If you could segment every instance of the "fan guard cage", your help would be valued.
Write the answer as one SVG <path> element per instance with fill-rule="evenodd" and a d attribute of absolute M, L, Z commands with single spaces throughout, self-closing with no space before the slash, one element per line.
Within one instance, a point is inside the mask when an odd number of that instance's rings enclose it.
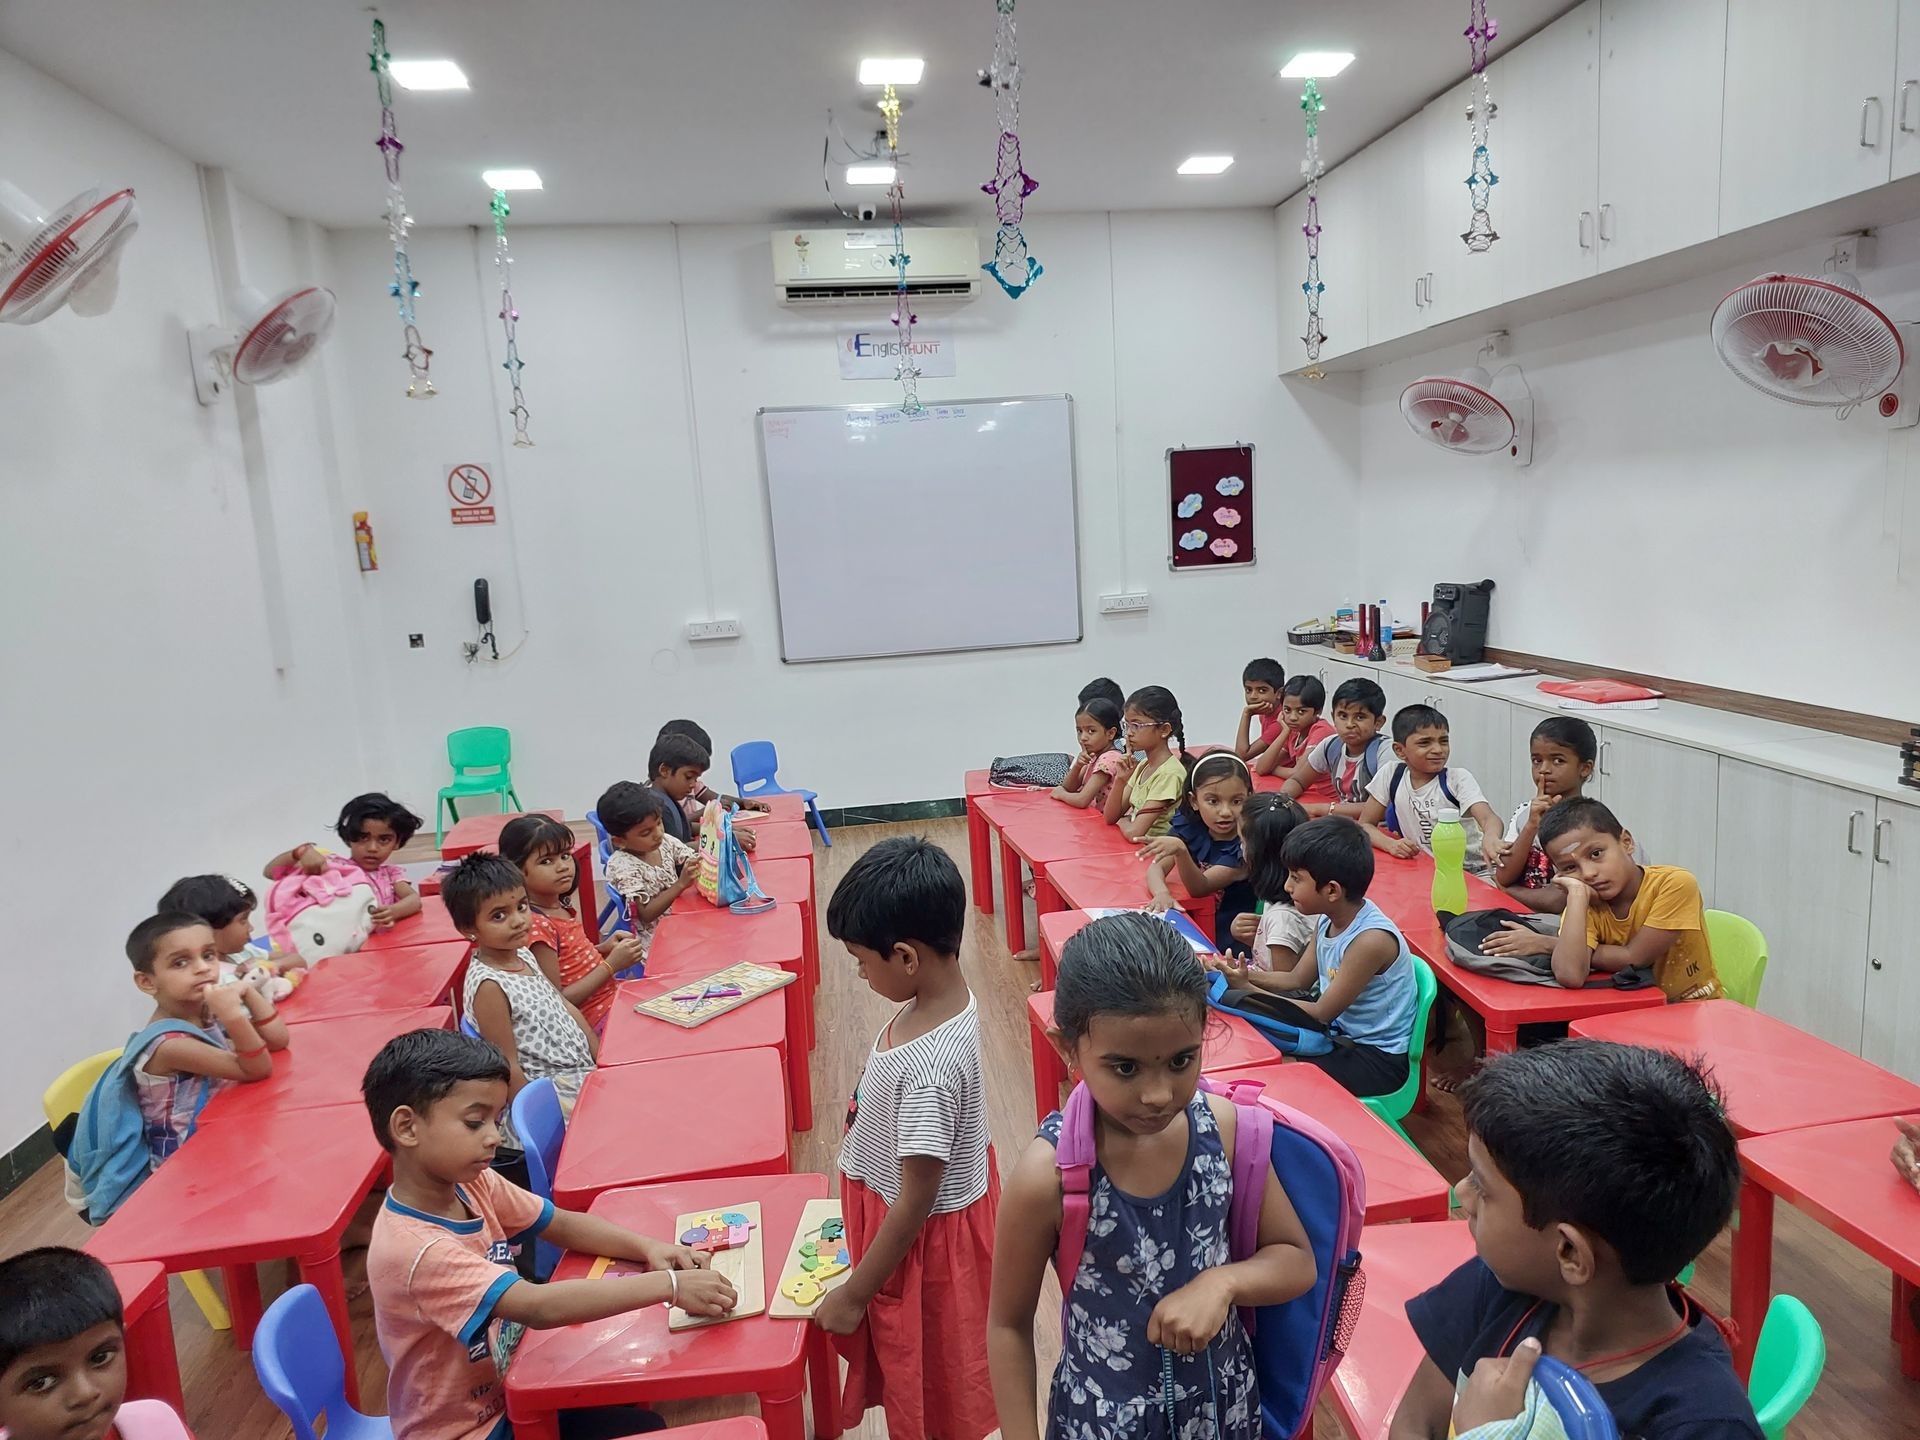
<path fill-rule="evenodd" d="M 324 287 L 305 287 L 292 291 L 269 308 L 240 341 L 234 353 L 233 372 L 236 379 L 251 385 L 269 384 L 284 377 L 314 349 L 330 330 L 335 311 L 335 296 Z"/>
<path fill-rule="evenodd" d="M 1712 320 L 1712 341 L 1721 360 L 1741 381 L 1774 398 L 1809 407 L 1849 407 L 1877 397 L 1897 380 L 1904 365 L 1904 346 L 1895 323 L 1854 288 L 1836 281 L 1783 274 L 1768 274 L 1736 288 L 1717 305 Z"/>
<path fill-rule="evenodd" d="M 19 248 L 17 259 L 0 264 L 0 322 L 32 323 L 45 318 L 67 301 L 73 289 L 87 279 L 102 262 L 110 260 L 136 227 L 134 191 L 124 188 L 95 203 L 96 189 L 83 192 L 51 215 L 42 229 Z"/>
<path fill-rule="evenodd" d="M 1445 449 L 1466 454 L 1492 454 L 1513 445 L 1517 426 L 1507 406 L 1484 387 L 1453 377 L 1440 376 L 1419 378 L 1402 390 L 1400 412 L 1416 434 Z"/>

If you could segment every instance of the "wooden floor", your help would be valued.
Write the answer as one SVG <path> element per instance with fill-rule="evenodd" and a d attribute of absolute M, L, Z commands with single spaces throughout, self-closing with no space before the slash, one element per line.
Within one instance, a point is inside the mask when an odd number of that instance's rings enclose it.
<path fill-rule="evenodd" d="M 1920 1384 L 1902 1380 L 1889 1336 L 1890 1287 L 1887 1273 L 1786 1205 L 1779 1206 L 1776 1224 L 1775 1286 L 1808 1302 L 1827 1333 L 1828 1363 L 1822 1385 L 1790 1433 L 1808 1440 L 1852 1440 L 1864 1436 L 1920 1435 Z M 1036 967 L 1012 962 L 1003 944 L 998 920 L 972 915 L 962 962 L 980 1004 L 995 1147 L 1003 1175 L 1034 1131 L 1025 1001 Z M 795 1169 L 834 1172 L 843 1107 L 888 1007 L 858 980 L 852 961 L 823 934 L 818 1047 L 813 1058 L 817 1128 L 795 1140 Z M 259 1390 L 249 1362 L 225 1337 L 211 1331 L 176 1280 L 172 1312 L 192 1426 L 200 1436 L 282 1440 L 290 1428 Z M 62 1202 L 57 1168 L 50 1166 L 0 1203 L 0 1254 L 48 1243 L 81 1243 L 87 1233 Z M 937 839 L 966 867 L 964 822 L 944 820 L 905 825 L 879 825 L 839 830 L 833 849 L 815 848 L 820 915 L 837 879 L 869 843 L 896 833 L 925 833 Z M 1429 1111 L 1410 1118 L 1409 1128 L 1426 1153 L 1451 1180 L 1464 1174 L 1464 1137 L 1456 1104 L 1437 1095 Z M 361 1386 L 368 1397 L 384 1396 L 385 1366 L 377 1351 L 369 1303 L 364 1296 L 352 1303 Z M 1728 1236 L 1722 1236 L 1701 1260 L 1695 1288 L 1705 1303 L 1724 1314 L 1728 1298 Z M 1039 1313 L 1040 1375 L 1049 1375 L 1057 1356 L 1058 1295 L 1050 1278 Z M 750 1400 L 662 1407 L 671 1422 L 684 1423 L 750 1409 Z M 877 1411 L 850 1437 L 874 1440 L 886 1431 Z M 1319 1434 L 1342 1433 L 1329 1407 L 1321 1406 Z M 268 1267 L 262 1286 L 270 1300 L 285 1282 Z"/>

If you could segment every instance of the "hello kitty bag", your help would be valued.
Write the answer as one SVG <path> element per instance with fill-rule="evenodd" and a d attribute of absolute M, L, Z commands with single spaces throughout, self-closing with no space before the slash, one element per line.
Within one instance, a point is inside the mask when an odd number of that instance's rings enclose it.
<path fill-rule="evenodd" d="M 336 857 L 329 857 L 327 870 L 312 876 L 296 868 L 273 882 L 266 899 L 267 933 L 277 951 L 298 953 L 310 966 L 330 956 L 358 951 L 373 932 L 371 914 L 378 903 L 374 889 L 361 870 Z"/>

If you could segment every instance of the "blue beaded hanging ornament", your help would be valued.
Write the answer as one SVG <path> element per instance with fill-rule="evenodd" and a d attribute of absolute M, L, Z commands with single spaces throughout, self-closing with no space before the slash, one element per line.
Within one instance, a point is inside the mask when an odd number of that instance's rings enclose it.
<path fill-rule="evenodd" d="M 1490 127 L 1497 114 L 1486 72 L 1490 47 L 1498 32 L 1498 22 L 1486 14 L 1486 0 L 1470 0 L 1469 24 L 1464 33 L 1469 45 L 1472 75 L 1466 115 L 1470 122 L 1473 144 L 1471 172 L 1465 182 L 1470 191 L 1472 210 L 1469 226 L 1460 237 L 1470 252 L 1485 253 L 1499 238 L 1489 212 L 1491 189 L 1500 181 L 1492 169 L 1488 144 Z"/>
<path fill-rule="evenodd" d="M 1044 272 L 1041 263 L 1029 253 L 1022 227 L 1025 198 L 1038 188 L 1038 182 L 1024 171 L 1019 133 L 1021 80 L 1014 15 L 1015 0 L 996 0 L 997 24 L 993 61 L 982 79 L 994 92 L 998 130 L 995 177 L 980 189 L 994 198 L 997 222 L 993 259 L 981 268 L 997 281 L 1010 298 L 1018 299 Z"/>
<path fill-rule="evenodd" d="M 1325 108 L 1316 81 L 1308 79 L 1299 104 L 1305 120 L 1306 152 L 1300 168 L 1307 181 L 1307 199 L 1305 221 L 1302 228 L 1306 244 L 1307 267 L 1305 280 L 1301 288 L 1306 298 L 1307 320 L 1303 337 L 1309 368 L 1302 374 L 1309 379 L 1319 379 L 1325 376 L 1318 366 L 1321 347 L 1327 338 L 1321 322 L 1320 307 L 1325 288 L 1320 277 L 1319 258 L 1322 229 L 1319 216 L 1318 183 L 1324 171 L 1318 143 L 1318 117 Z"/>
<path fill-rule="evenodd" d="M 499 316 L 503 322 L 506 358 L 502 367 L 509 375 L 512 403 L 509 410 L 515 428 L 514 447 L 531 448 L 534 444 L 527 433 L 530 416 L 521 385 L 522 362 L 517 349 L 517 323 L 519 314 L 511 289 L 511 268 L 514 263 L 507 240 L 506 219 L 511 214 L 506 192 L 495 189 L 490 205 L 495 234 L 495 263 L 500 282 L 501 302 Z"/>
<path fill-rule="evenodd" d="M 917 394 L 917 383 L 921 373 L 912 351 L 912 329 L 917 318 L 911 308 L 907 279 L 910 256 L 905 250 L 903 225 L 904 189 L 898 154 L 899 124 L 902 107 L 894 85 L 888 83 L 879 106 L 884 121 L 886 141 L 894 178 L 888 192 L 891 208 L 894 252 L 891 259 L 897 275 L 896 304 L 891 320 L 896 329 L 898 350 L 896 377 L 903 387 L 902 412 L 910 415 L 922 413 L 924 407 Z"/>
<path fill-rule="evenodd" d="M 431 398 L 437 393 L 430 377 L 431 350 L 425 344 L 416 325 L 415 304 L 420 288 L 412 273 L 406 238 L 411 225 L 400 180 L 400 157 L 405 147 L 397 138 L 392 99 L 390 65 L 384 23 L 377 18 L 372 23 L 372 40 L 369 59 L 381 108 L 381 131 L 375 146 L 382 152 L 387 183 L 386 219 L 394 251 L 393 278 L 388 287 L 403 324 L 404 354 L 410 373 L 406 394 L 411 398 Z"/>

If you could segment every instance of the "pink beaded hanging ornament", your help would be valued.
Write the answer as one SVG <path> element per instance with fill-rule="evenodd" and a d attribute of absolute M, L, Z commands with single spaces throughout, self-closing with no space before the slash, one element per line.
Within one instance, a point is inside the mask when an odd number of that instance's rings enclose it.
<path fill-rule="evenodd" d="M 994 278 L 1010 298 L 1018 299 L 1045 272 L 1041 264 L 1028 251 L 1022 227 L 1025 200 L 1039 184 L 1023 170 L 1019 133 L 1021 77 L 1014 16 L 1015 0 L 996 0 L 997 24 L 993 61 L 981 78 L 994 92 L 998 133 L 995 177 L 980 188 L 994 198 L 997 223 L 993 259 L 981 268 Z"/>
<path fill-rule="evenodd" d="M 431 350 L 425 344 L 416 325 L 415 302 L 420 288 L 413 276 L 407 246 L 407 235 L 411 225 L 400 180 L 400 157 L 405 147 L 397 138 L 392 103 L 390 63 L 384 23 L 377 17 L 372 23 L 372 40 L 369 58 L 381 108 L 381 131 L 375 146 L 382 152 L 387 183 L 386 217 L 394 254 L 394 275 L 389 287 L 403 325 L 404 354 L 410 373 L 406 394 L 411 398 L 431 398 L 437 393 L 430 377 Z"/>
<path fill-rule="evenodd" d="M 912 351 L 912 329 L 917 318 L 911 308 L 907 278 L 910 255 L 905 251 L 903 224 L 904 191 L 899 158 L 899 124 L 902 107 L 895 86 L 889 83 L 878 106 L 884 119 L 889 161 L 893 167 L 894 178 L 888 192 L 891 207 L 894 252 L 892 258 L 897 277 L 896 306 L 891 318 L 898 336 L 898 356 L 896 376 L 903 386 L 902 412 L 911 415 L 923 412 L 924 407 L 917 394 L 917 383 L 921 373 Z"/>
<path fill-rule="evenodd" d="M 1307 199 L 1305 219 L 1302 229 L 1306 244 L 1307 267 L 1305 280 L 1301 288 L 1306 298 L 1307 320 L 1303 337 L 1309 368 L 1303 372 L 1304 378 L 1316 380 L 1325 377 L 1318 364 L 1321 347 L 1327 338 L 1321 323 L 1320 308 L 1325 287 L 1320 278 L 1319 258 L 1322 229 L 1319 216 L 1318 183 L 1324 171 L 1318 143 L 1318 117 L 1325 107 L 1315 80 L 1308 78 L 1299 104 L 1305 120 L 1306 151 L 1300 168 L 1307 181 Z"/>
<path fill-rule="evenodd" d="M 1486 14 L 1486 0 L 1470 0 L 1469 24 L 1464 33 L 1469 45 L 1472 77 L 1466 115 L 1470 122 L 1473 144 L 1471 173 L 1466 179 L 1472 206 L 1469 228 L 1459 236 L 1470 252 L 1485 253 L 1500 238 L 1489 213 L 1491 188 L 1499 183 L 1499 177 L 1492 171 L 1488 146 L 1490 127 L 1498 112 L 1490 96 L 1490 86 L 1486 72 L 1490 47 L 1498 32 L 1498 22 Z"/>
<path fill-rule="evenodd" d="M 529 415 L 521 385 L 522 362 L 517 349 L 517 325 L 519 314 L 511 289 L 511 267 L 515 264 L 508 245 L 505 222 L 511 212 L 506 193 L 495 189 L 490 205 L 495 231 L 495 263 L 500 282 L 501 300 L 499 315 L 503 323 L 506 357 L 502 367 L 509 375 L 512 403 L 509 410 L 515 428 L 514 447 L 531 448 L 534 444 L 528 434 Z"/>

